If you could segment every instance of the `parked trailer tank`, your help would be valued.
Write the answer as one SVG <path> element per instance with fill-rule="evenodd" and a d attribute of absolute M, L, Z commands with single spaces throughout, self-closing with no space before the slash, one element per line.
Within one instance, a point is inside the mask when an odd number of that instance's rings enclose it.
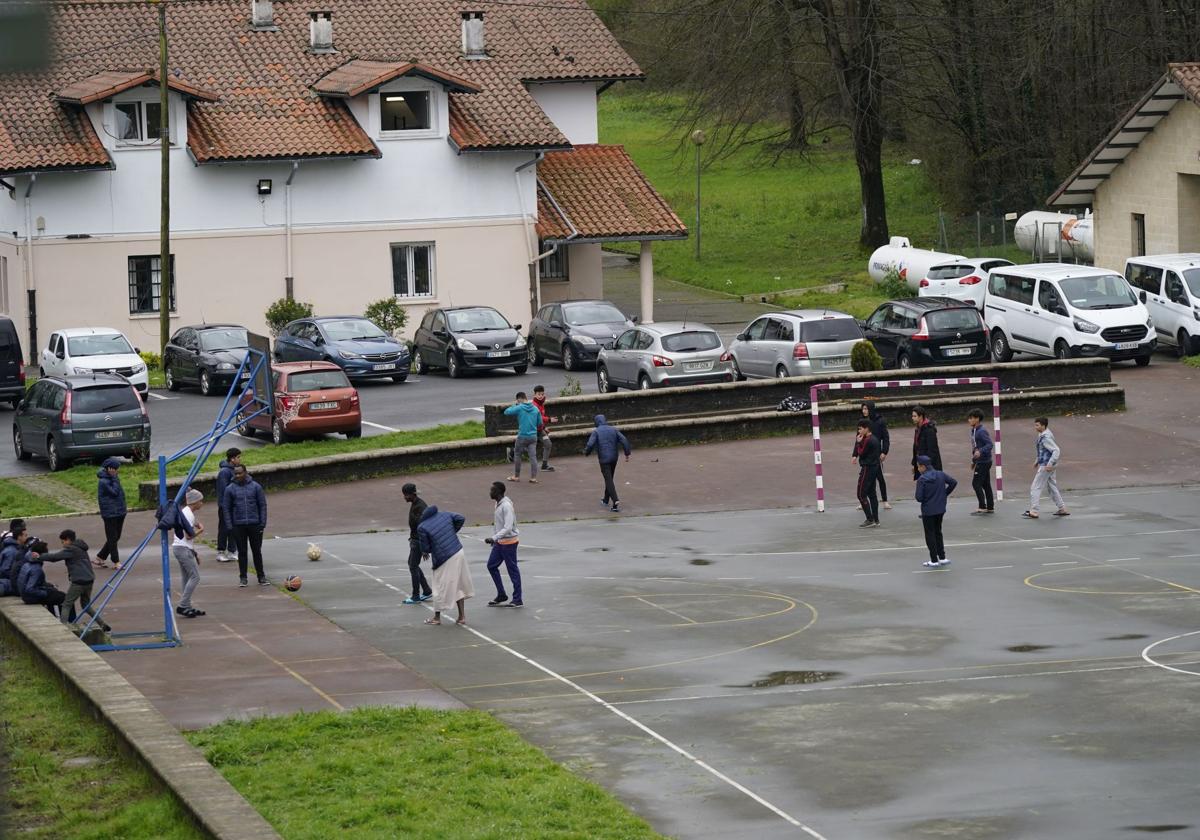
<path fill-rule="evenodd" d="M 1015 242 L 1020 249 L 1033 255 L 1040 261 L 1072 260 L 1091 263 L 1094 259 L 1093 218 L 1090 214 L 1081 219 L 1072 214 L 1044 211 L 1030 211 L 1021 216 L 1016 223 L 1014 233 Z"/>
<path fill-rule="evenodd" d="M 941 263 L 951 263 L 964 259 L 961 255 L 943 253 L 912 247 L 908 237 L 891 237 L 888 245 L 879 247 L 871 255 L 868 268 L 871 279 L 878 283 L 883 282 L 889 272 L 894 269 L 912 290 L 918 290 L 920 280 L 924 279 L 930 268 Z"/>

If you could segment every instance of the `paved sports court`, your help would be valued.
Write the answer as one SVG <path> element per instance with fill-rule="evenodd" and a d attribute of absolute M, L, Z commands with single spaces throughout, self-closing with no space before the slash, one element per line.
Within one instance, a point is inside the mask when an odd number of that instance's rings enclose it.
<path fill-rule="evenodd" d="M 826 512 L 771 510 L 523 525 L 524 610 L 490 608 L 482 529 L 471 529 L 467 548 L 478 596 L 467 604 L 470 629 L 422 626 L 425 608 L 400 606 L 409 582 L 401 554 L 406 533 L 322 537 L 327 556 L 317 564 L 303 559 L 306 540 L 289 541 L 272 555 L 306 578 L 302 598 L 342 627 L 410 666 L 466 703 L 495 713 L 559 761 L 604 784 L 665 834 L 690 838 L 769 837 L 882 838 L 1117 837 L 1175 830 L 1183 837 L 1197 831 L 1194 768 L 1200 739 L 1193 713 L 1200 686 L 1200 491 L 1157 488 L 1071 495 L 1072 517 L 1022 521 L 1020 502 L 1006 501 L 992 518 L 969 517 L 974 499 L 958 498 L 946 520 L 950 570 L 923 570 L 925 554 L 914 502 L 898 503 L 879 530 L 859 531 L 860 513 L 843 507 Z"/>

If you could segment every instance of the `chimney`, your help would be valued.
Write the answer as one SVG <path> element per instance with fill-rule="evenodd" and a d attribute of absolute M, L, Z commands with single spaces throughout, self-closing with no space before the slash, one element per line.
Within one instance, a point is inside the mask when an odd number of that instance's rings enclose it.
<path fill-rule="evenodd" d="M 273 16 L 273 9 L 272 0 L 251 0 L 251 19 L 252 29 L 260 31 L 277 31 L 277 27 L 274 23 Z"/>
<path fill-rule="evenodd" d="M 310 21 L 310 51 L 318 53 L 334 52 L 333 40 L 332 11 L 314 11 L 309 13 Z"/>
<path fill-rule="evenodd" d="M 468 59 L 487 59 L 484 25 L 484 16 L 482 11 L 468 11 L 462 13 L 462 48 L 464 57 Z"/>

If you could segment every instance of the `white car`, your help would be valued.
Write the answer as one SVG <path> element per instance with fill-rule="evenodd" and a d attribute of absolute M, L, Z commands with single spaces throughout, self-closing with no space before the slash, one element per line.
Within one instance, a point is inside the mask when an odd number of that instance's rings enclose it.
<path fill-rule="evenodd" d="M 1012 261 L 991 257 L 978 257 L 961 259 L 937 264 L 929 269 L 925 277 L 918 282 L 918 296 L 923 297 L 931 296 L 946 297 L 973 303 L 979 311 L 983 311 L 990 272 L 995 269 L 1013 265 Z"/>
<path fill-rule="evenodd" d="M 41 354 L 39 369 L 41 376 L 54 375 L 86 375 L 94 373 L 116 374 L 126 378 L 144 396 L 148 388 L 147 366 L 123 333 L 112 328 L 70 328 L 52 332 Z"/>
<path fill-rule="evenodd" d="M 1200 253 L 1182 253 L 1151 256 L 1130 257 L 1126 262 L 1125 278 L 1132 285 L 1153 319 L 1158 339 L 1164 344 L 1175 347 L 1181 356 L 1200 354 Z"/>

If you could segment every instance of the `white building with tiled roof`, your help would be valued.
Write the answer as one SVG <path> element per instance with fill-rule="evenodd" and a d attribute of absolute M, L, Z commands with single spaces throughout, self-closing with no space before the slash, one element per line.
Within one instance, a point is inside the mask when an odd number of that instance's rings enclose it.
<path fill-rule="evenodd" d="M 683 224 L 619 147 L 598 147 L 597 97 L 616 81 L 642 79 L 642 73 L 583 0 L 478 4 L 424 0 L 343 0 L 311 5 L 291 0 L 192 0 L 168 7 L 172 250 L 175 278 L 172 324 L 235 320 L 261 332 L 266 306 L 290 292 L 325 314 L 361 312 L 367 303 L 394 294 L 410 309 L 410 325 L 435 305 L 487 304 L 524 324 L 541 301 L 601 295 L 600 243 L 643 241 L 649 298 L 650 241 L 687 236 Z M 0 288 L 0 308 L 17 322 L 30 358 L 53 331 L 66 326 L 115 326 L 148 349 L 158 340 L 159 101 L 156 22 L 152 5 L 82 1 L 53 7 L 52 62 L 43 73 L 0 76 Z"/>

